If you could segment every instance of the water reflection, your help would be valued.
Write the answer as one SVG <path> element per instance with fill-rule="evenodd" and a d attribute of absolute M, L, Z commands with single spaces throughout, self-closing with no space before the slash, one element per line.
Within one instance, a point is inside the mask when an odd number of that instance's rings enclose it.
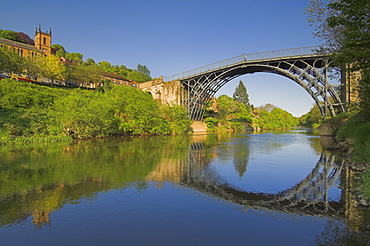
<path fill-rule="evenodd" d="M 239 178 L 243 178 L 248 172 L 248 165 L 257 148 L 268 154 L 273 154 L 281 148 L 299 141 L 295 135 L 286 135 L 285 138 L 277 134 L 255 135 L 199 135 L 190 136 L 156 137 L 145 139 L 136 138 L 124 140 L 120 139 L 78 143 L 64 146 L 42 146 L 29 149 L 0 150 L 0 226 L 4 228 L 25 223 L 30 218 L 37 229 L 52 225 L 51 214 L 69 204 L 77 204 L 83 199 L 93 199 L 101 192 L 130 189 L 146 190 L 155 183 L 160 189 L 167 182 L 173 183 L 243 207 L 267 211 L 332 218 L 336 221 L 346 219 L 348 227 L 360 231 L 367 230 L 362 227 L 364 216 L 353 203 L 353 200 L 346 191 L 346 187 L 351 187 L 350 178 L 352 174 L 345 166 L 343 160 L 326 151 L 322 152 L 313 169 L 301 180 L 297 180 L 295 185 L 275 193 L 243 189 L 230 182 L 212 163 L 217 159 L 223 161 L 232 159 L 232 164 Z M 340 185 L 343 189 L 341 199 L 331 199 L 328 193 L 334 185 Z M 317 144 L 321 140 L 317 137 L 311 137 L 307 140 L 318 150 Z M 317 242 L 325 241 L 322 236 Z M 258 137 L 264 140 L 259 142 Z M 334 226 L 330 223 L 329 228 Z"/>
<path fill-rule="evenodd" d="M 207 155 L 202 147 L 204 144 L 197 142 L 193 142 L 189 151 L 188 158 L 179 161 L 170 165 L 160 163 L 156 171 L 152 172 L 148 177 L 149 180 L 161 183 L 165 181 L 175 182 L 218 198 L 247 207 L 262 208 L 292 213 L 328 216 L 343 216 L 343 207 L 341 201 L 329 201 L 328 196 L 329 190 L 340 177 L 341 172 L 344 167 L 344 160 L 336 161 L 336 156 L 325 152 L 322 153 L 316 165 L 308 176 L 293 187 L 280 192 L 276 194 L 250 192 L 241 190 L 224 180 L 209 164 L 212 157 Z M 240 153 L 234 157 L 234 164 L 238 173 L 241 168 L 235 164 L 240 164 L 246 170 L 249 152 L 248 149 Z"/>

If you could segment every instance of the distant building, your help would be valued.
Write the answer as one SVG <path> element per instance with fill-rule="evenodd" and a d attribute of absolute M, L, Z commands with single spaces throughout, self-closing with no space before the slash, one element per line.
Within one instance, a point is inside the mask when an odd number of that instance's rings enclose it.
<path fill-rule="evenodd" d="M 42 32 L 41 30 L 41 26 L 39 26 L 36 30 L 35 35 L 34 42 L 35 40 L 35 45 L 31 45 L 11 40 L 0 38 L 0 47 L 9 47 L 14 49 L 19 55 L 23 57 L 41 55 L 50 55 L 52 50 L 51 45 L 51 28 L 49 32 Z"/>
<path fill-rule="evenodd" d="M 52 34 L 51 29 L 46 32 L 42 32 L 40 24 L 36 30 L 34 40 L 34 45 L 31 45 L 11 40 L 0 38 L 0 47 L 9 47 L 16 51 L 20 56 L 24 57 L 41 55 L 48 56 L 55 53 L 55 50 L 52 49 Z M 113 84 L 122 85 L 126 85 L 130 86 L 137 87 L 137 83 L 122 76 L 116 74 L 100 71 L 101 81 L 110 80 Z M 99 83 L 91 84 L 93 83 L 78 82 L 64 81 L 60 84 L 68 85 L 81 86 L 93 88 L 99 87 L 103 83 Z M 60 61 L 66 65 L 75 65 L 73 62 L 61 56 Z"/>
<path fill-rule="evenodd" d="M 103 81 L 108 80 L 115 84 L 121 85 L 125 85 L 137 87 L 137 83 L 122 76 L 115 74 L 102 71 L 99 73 L 101 73 L 102 79 Z"/>

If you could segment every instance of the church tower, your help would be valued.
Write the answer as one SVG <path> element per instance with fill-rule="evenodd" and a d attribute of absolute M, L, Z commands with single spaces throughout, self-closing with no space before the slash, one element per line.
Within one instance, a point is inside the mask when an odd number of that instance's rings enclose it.
<path fill-rule="evenodd" d="M 51 54 L 51 36 L 52 38 L 51 32 L 51 28 L 49 32 L 42 32 L 41 30 L 41 26 L 40 24 L 38 28 L 36 28 L 36 29 L 34 41 L 35 41 L 35 47 L 42 51 L 47 56 Z"/>

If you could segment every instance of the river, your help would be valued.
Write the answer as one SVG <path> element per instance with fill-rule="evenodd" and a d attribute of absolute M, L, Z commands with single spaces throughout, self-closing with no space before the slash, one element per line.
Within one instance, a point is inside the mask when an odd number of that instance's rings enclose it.
<path fill-rule="evenodd" d="M 336 154 L 325 150 L 324 139 L 307 129 L 293 129 L 288 131 L 253 134 L 197 134 L 189 136 L 143 137 L 109 139 L 68 144 L 58 144 L 29 147 L 0 149 L 0 245 L 307 245 L 369 245 L 370 217 L 369 211 L 356 206 L 350 191 L 353 173 L 346 166 L 345 161 Z"/>

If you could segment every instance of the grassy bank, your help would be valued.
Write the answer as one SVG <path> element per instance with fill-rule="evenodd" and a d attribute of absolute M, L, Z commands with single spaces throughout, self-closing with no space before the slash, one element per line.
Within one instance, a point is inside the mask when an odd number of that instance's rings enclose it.
<path fill-rule="evenodd" d="M 370 122 L 364 121 L 362 117 L 358 114 L 354 113 L 346 113 L 325 121 L 332 126 L 335 133 L 337 141 L 341 142 L 345 142 L 348 146 L 348 150 L 349 160 L 351 167 L 359 171 L 358 192 L 370 199 Z"/>
<path fill-rule="evenodd" d="M 187 132 L 190 128 L 191 121 L 188 119 L 186 110 L 179 106 L 162 106 L 153 99 L 151 95 L 132 87 L 124 86 L 111 86 L 94 91 L 77 88 L 52 88 L 3 78 L 0 82 L 0 145 L 69 141 L 73 139 L 82 139 L 124 136 L 181 134 Z"/>

